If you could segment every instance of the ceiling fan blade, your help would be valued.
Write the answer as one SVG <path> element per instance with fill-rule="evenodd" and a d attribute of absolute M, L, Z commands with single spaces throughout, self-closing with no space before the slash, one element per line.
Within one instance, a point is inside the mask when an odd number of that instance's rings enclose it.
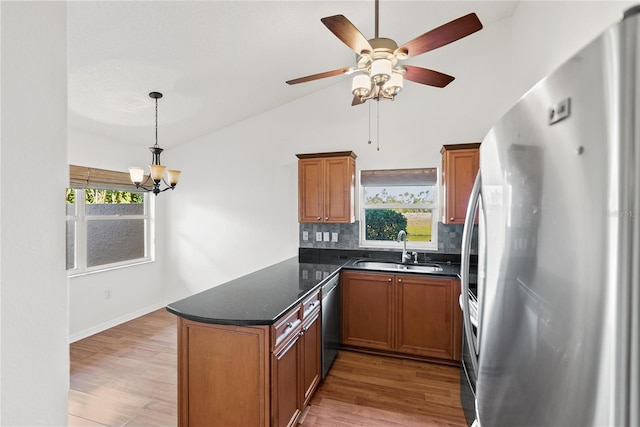
<path fill-rule="evenodd" d="M 454 80 L 454 77 L 437 71 L 408 65 L 403 65 L 407 72 L 403 75 L 405 79 L 418 83 L 441 88 L 446 86 Z"/>
<path fill-rule="evenodd" d="M 351 67 L 344 67 L 339 69 L 311 75 L 291 80 L 285 82 L 290 85 L 307 82 L 324 78 L 338 75 L 347 73 L 352 70 Z"/>
<path fill-rule="evenodd" d="M 475 13 L 471 13 L 462 17 L 458 18 L 417 37 L 401 46 L 397 51 L 405 51 L 408 57 L 415 56 L 438 48 L 458 40 L 484 28 Z"/>
<path fill-rule="evenodd" d="M 359 96 L 355 95 L 354 95 L 351 106 L 352 105 L 353 106 L 359 105 L 364 103 L 366 101 L 362 101 L 362 100 Z"/>
<path fill-rule="evenodd" d="M 344 43 L 358 54 L 362 54 L 363 51 L 372 52 L 373 49 L 368 41 L 356 27 L 343 15 L 336 15 L 334 16 L 326 17 L 321 19 L 325 26 Z"/>

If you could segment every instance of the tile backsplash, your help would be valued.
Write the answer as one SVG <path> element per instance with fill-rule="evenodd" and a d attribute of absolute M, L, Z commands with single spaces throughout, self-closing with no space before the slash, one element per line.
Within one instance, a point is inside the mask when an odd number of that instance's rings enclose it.
<path fill-rule="evenodd" d="M 299 248 L 305 248 L 330 249 L 359 249 L 359 221 L 349 224 L 299 223 Z M 438 252 L 445 253 L 459 254 L 461 251 L 463 225 L 448 225 L 438 222 Z M 316 241 L 316 233 L 322 233 L 323 238 L 327 232 L 331 241 L 332 233 L 338 233 L 338 242 L 326 241 Z M 476 253 L 475 248 L 477 248 L 477 227 L 473 230 L 472 243 L 472 253 Z M 305 231 L 307 234 L 307 240 L 303 239 Z"/>

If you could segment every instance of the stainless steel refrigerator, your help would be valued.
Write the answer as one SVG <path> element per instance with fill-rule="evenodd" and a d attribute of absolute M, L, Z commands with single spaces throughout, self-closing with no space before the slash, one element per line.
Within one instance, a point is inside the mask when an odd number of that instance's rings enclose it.
<path fill-rule="evenodd" d="M 480 169 L 470 201 L 463 241 L 463 296 L 468 293 L 470 230 L 478 209 L 479 218 L 477 335 L 470 323 L 468 298 L 462 298 L 465 332 L 477 377 L 475 401 L 476 424 L 484 426 L 640 426 L 640 10 L 635 8 L 625 12 L 625 17 L 535 86 L 490 130 L 480 147 Z"/>

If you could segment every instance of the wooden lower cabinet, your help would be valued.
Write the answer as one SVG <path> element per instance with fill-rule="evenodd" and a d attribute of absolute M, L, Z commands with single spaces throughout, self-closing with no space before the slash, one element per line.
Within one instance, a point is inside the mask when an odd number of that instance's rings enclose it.
<path fill-rule="evenodd" d="M 321 379 L 322 371 L 321 324 L 320 311 L 316 310 L 314 314 L 303 324 L 301 340 L 301 345 L 302 353 L 301 357 L 302 361 L 302 391 L 301 395 L 302 399 L 302 408 L 308 405 Z"/>
<path fill-rule="evenodd" d="M 456 278 L 413 275 L 397 275 L 382 273 L 343 272 L 341 277 L 342 301 L 342 319 L 343 345 L 366 350 L 381 351 L 401 355 L 449 361 L 459 361 L 461 356 L 462 315 L 457 301 L 460 290 L 460 283 Z"/>
<path fill-rule="evenodd" d="M 270 388 L 269 374 L 270 370 L 269 327 L 247 327 L 206 324 L 179 318 L 178 335 L 178 425 L 194 427 L 203 426 L 268 426 L 270 418 L 269 392 Z"/>
<path fill-rule="evenodd" d="M 301 327 L 279 350 L 272 355 L 272 395 L 273 399 L 272 418 L 272 425 L 279 427 L 294 426 L 299 416 L 310 400 L 318 385 L 321 378 L 321 357 L 320 312 L 319 307 L 307 315 Z"/>
<path fill-rule="evenodd" d="M 272 355 L 272 391 L 273 401 L 272 426 L 283 427 L 294 425 L 301 412 L 302 406 L 300 401 L 301 377 L 299 365 L 301 350 L 301 342 L 298 334 L 295 334 L 292 338 L 279 352 Z"/>
<path fill-rule="evenodd" d="M 394 276 L 390 274 L 343 272 L 341 276 L 342 338 L 343 344 L 383 350 L 393 350 L 393 324 L 394 310 L 393 297 L 394 285 L 393 280 Z"/>
<path fill-rule="evenodd" d="M 183 427 L 205 426 L 210 427 L 293 426 L 315 391 L 321 376 L 320 296 L 319 291 L 291 310 L 272 326 L 238 326 L 207 324 L 179 318 L 178 331 L 178 426 Z"/>
<path fill-rule="evenodd" d="M 436 358 L 460 361 L 462 322 L 458 299 L 460 292 L 459 281 L 451 278 L 446 279 L 406 275 L 396 276 L 397 319 L 395 348 L 399 352 Z"/>

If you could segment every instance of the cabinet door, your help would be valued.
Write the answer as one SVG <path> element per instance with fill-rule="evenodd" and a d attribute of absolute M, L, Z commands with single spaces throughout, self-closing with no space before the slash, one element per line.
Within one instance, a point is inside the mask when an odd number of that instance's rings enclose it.
<path fill-rule="evenodd" d="M 343 344 L 376 349 L 391 350 L 393 346 L 393 318 L 394 314 L 393 299 L 393 276 L 385 274 L 376 274 L 349 272 L 343 272 L 341 278 L 341 286 L 342 340 Z"/>
<path fill-rule="evenodd" d="M 299 192 L 299 222 L 320 222 L 324 219 L 323 204 L 324 172 L 323 174 L 323 160 L 318 158 L 304 159 L 299 160 L 298 165 L 299 180 L 298 184 Z"/>
<path fill-rule="evenodd" d="M 457 301 L 455 294 L 454 279 L 446 279 L 408 275 L 400 275 L 395 277 L 397 282 L 397 305 L 398 319 L 396 331 L 396 350 L 404 353 L 451 360 L 455 358 L 458 345 L 454 340 L 461 335 L 454 330 L 461 325 L 455 318 L 454 305 Z"/>
<path fill-rule="evenodd" d="M 328 158 L 324 160 L 325 179 L 324 196 L 324 221 L 332 223 L 348 223 L 354 221 L 355 209 L 355 162 L 353 158 L 349 157 L 342 157 L 340 158 Z"/>
<path fill-rule="evenodd" d="M 443 221 L 448 224 L 464 224 L 469 197 L 476 177 L 479 166 L 479 149 L 475 148 L 465 149 L 447 150 L 443 155 L 443 181 L 445 188 L 445 209 Z"/>
<path fill-rule="evenodd" d="M 272 426 L 281 427 L 293 426 L 296 422 L 300 414 L 301 403 L 300 396 L 300 375 L 299 364 L 301 344 L 297 332 L 288 343 L 278 352 L 272 355 Z"/>
<path fill-rule="evenodd" d="M 179 318 L 178 331 L 178 425 L 196 427 L 200 426 L 213 427 L 260 427 L 269 426 L 269 376 L 268 331 L 267 327 L 245 327 L 226 325 L 205 324 Z"/>
<path fill-rule="evenodd" d="M 320 312 L 318 309 L 303 325 L 301 338 L 302 346 L 302 380 L 303 384 L 302 389 L 303 394 L 301 397 L 303 403 L 300 409 L 303 409 L 309 402 L 321 378 L 321 331 Z"/>

